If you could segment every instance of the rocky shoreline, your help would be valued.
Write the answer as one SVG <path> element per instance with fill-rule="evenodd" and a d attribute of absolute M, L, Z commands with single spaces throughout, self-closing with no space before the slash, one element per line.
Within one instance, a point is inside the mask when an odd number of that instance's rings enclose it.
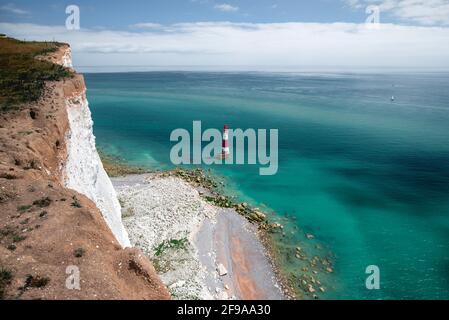
<path fill-rule="evenodd" d="M 257 299 L 268 300 L 285 298 L 265 248 L 259 239 L 258 228 L 240 215 L 232 208 L 219 207 L 209 202 L 214 193 L 210 190 L 207 195 L 203 185 L 195 186 L 180 178 L 181 171 L 117 177 L 112 179 L 123 209 L 123 222 L 128 231 L 132 244 L 142 250 L 152 261 L 162 280 L 175 299 L 237 299 L 248 300 Z"/>
<path fill-rule="evenodd" d="M 312 253 L 307 251 L 307 245 L 287 246 L 281 249 L 276 243 L 279 239 L 283 242 L 287 231 L 283 224 L 262 210 L 247 203 L 240 203 L 233 198 L 224 195 L 223 189 L 225 182 L 210 171 L 198 168 L 189 170 L 177 168 L 173 170 L 150 172 L 145 174 L 150 180 L 159 179 L 178 178 L 189 185 L 198 195 L 205 202 L 215 209 L 213 220 L 215 224 L 218 210 L 229 210 L 240 216 L 252 227 L 251 231 L 257 239 L 258 243 L 262 245 L 265 258 L 274 277 L 274 282 L 282 294 L 282 299 L 319 299 L 326 291 L 322 282 L 318 279 L 321 275 L 325 278 L 333 273 L 332 261 L 327 257 L 321 257 L 316 254 L 310 257 Z M 112 162 L 115 168 L 131 177 L 135 173 L 134 177 L 142 177 L 142 168 L 129 166 L 116 159 Z M 209 295 L 205 294 L 197 298 L 213 298 L 217 299 L 230 298 L 239 298 L 233 295 L 223 296 L 223 292 L 229 292 L 229 285 L 225 287 L 215 282 L 216 290 Z M 286 270 L 284 264 L 286 259 L 298 261 L 298 266 L 293 270 Z M 303 239 L 311 244 L 314 240 L 314 235 L 305 232 Z M 207 279 L 207 272 L 203 272 L 200 278 Z M 201 230 L 200 222 L 197 227 L 195 235 Z M 127 213 L 125 208 L 124 221 L 126 227 Z M 112 179 L 115 186 L 116 180 L 122 178 L 118 177 Z M 194 236 L 189 240 L 194 242 Z M 152 259 L 157 267 L 157 262 Z M 314 247 L 320 247 L 317 243 Z M 119 197 L 122 192 L 118 191 Z M 192 297 L 187 294 L 187 298 Z"/>
<path fill-rule="evenodd" d="M 252 230 L 257 234 L 258 241 L 262 244 L 267 258 L 275 275 L 276 279 L 285 299 L 296 299 L 300 296 L 300 292 L 295 287 L 291 280 L 283 273 L 282 268 L 279 264 L 274 249 L 275 245 L 271 237 L 271 233 L 279 232 L 284 227 L 279 223 L 270 223 L 266 214 L 256 207 L 252 207 L 248 204 L 244 202 L 240 203 L 229 197 L 224 195 L 219 188 L 226 184 L 217 177 L 212 176 L 210 171 L 206 172 L 202 169 L 187 170 L 178 168 L 173 170 L 161 172 L 160 176 L 174 176 L 179 177 L 189 183 L 198 190 L 200 194 L 209 202 L 215 206 L 226 209 L 232 209 L 256 227 Z"/>
<path fill-rule="evenodd" d="M 254 231 L 257 235 L 258 240 L 263 246 L 267 257 L 275 274 L 277 283 L 278 283 L 286 299 L 320 299 L 319 295 L 325 294 L 326 290 L 322 283 L 318 278 L 320 273 L 322 274 L 329 275 L 333 273 L 332 261 L 327 257 L 321 257 L 308 251 L 302 243 L 296 245 L 281 252 L 276 244 L 275 237 L 281 238 L 281 242 L 285 243 L 286 239 L 287 228 L 283 224 L 278 222 L 258 207 L 254 207 L 244 202 L 237 202 L 232 198 L 224 195 L 224 192 L 220 189 L 226 184 L 218 177 L 214 176 L 210 170 L 206 171 L 200 168 L 188 170 L 178 168 L 173 170 L 161 172 L 159 175 L 164 177 L 169 176 L 174 176 L 179 177 L 190 184 L 199 191 L 200 195 L 213 205 L 224 209 L 233 210 L 254 226 Z M 293 271 L 286 271 L 284 266 L 281 261 L 285 260 L 285 256 L 300 262 L 301 266 Z M 314 235 L 310 233 L 304 233 L 304 241 L 310 242 L 314 241 Z M 317 243 L 315 247 L 321 247 Z"/>

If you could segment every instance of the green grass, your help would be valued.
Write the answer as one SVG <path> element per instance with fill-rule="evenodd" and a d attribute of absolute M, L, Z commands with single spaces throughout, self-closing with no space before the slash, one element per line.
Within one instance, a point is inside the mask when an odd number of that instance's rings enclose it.
<path fill-rule="evenodd" d="M 78 248 L 74 250 L 74 256 L 78 258 L 83 257 L 85 253 L 85 250 L 82 248 Z"/>
<path fill-rule="evenodd" d="M 51 280 L 47 277 L 42 277 L 38 275 L 37 276 L 27 275 L 24 288 L 41 288 L 46 286 L 50 281 Z"/>
<path fill-rule="evenodd" d="M 45 81 L 54 81 L 73 76 L 72 72 L 61 66 L 52 63 L 35 59 L 36 56 L 51 53 L 57 51 L 62 44 L 54 42 L 25 42 L 10 38 L 0 38 L 0 113 L 8 111 L 13 109 L 17 109 L 20 104 L 30 102 L 36 101 L 42 96 L 45 86 Z"/>
<path fill-rule="evenodd" d="M 0 299 L 3 299 L 6 287 L 11 281 L 13 277 L 13 275 L 11 271 L 2 267 L 0 269 Z"/>
<path fill-rule="evenodd" d="M 3 178 L 9 180 L 13 180 L 18 178 L 14 175 L 7 173 L 2 173 L 1 175 L 0 173 L 0 178 Z"/>
<path fill-rule="evenodd" d="M 52 201 L 49 197 L 43 197 L 43 198 L 36 200 L 32 204 L 41 208 L 47 207 L 50 206 L 50 205 Z"/>
<path fill-rule="evenodd" d="M 75 199 L 74 200 L 71 204 L 72 207 L 78 208 L 82 208 L 82 206 L 80 202 L 78 201 L 80 200 Z"/>
<path fill-rule="evenodd" d="M 21 212 L 22 213 L 23 213 L 33 207 L 31 206 L 33 205 L 21 205 L 23 206 L 18 206 L 17 209 L 17 211 Z"/>
<path fill-rule="evenodd" d="M 12 227 L 8 226 L 5 227 L 0 229 L 0 240 L 2 240 L 4 238 L 15 235 L 16 234 L 14 229 Z"/>
<path fill-rule="evenodd" d="M 187 238 L 183 238 L 181 239 L 171 239 L 163 242 L 157 246 L 155 250 L 155 254 L 156 256 L 160 256 L 165 250 L 170 248 L 179 249 L 185 250 L 187 248 L 188 240 Z"/>
<path fill-rule="evenodd" d="M 20 242 L 26 239 L 26 236 L 24 236 L 16 234 L 17 235 L 14 235 L 12 239 L 14 243 Z"/>

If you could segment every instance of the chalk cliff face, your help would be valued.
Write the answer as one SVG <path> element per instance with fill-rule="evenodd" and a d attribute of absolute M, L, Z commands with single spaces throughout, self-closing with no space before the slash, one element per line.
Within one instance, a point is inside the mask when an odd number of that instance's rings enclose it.
<path fill-rule="evenodd" d="M 92 121 L 85 93 L 86 89 L 82 75 L 74 73 L 72 78 L 46 83 L 45 91 L 39 101 L 21 106 L 17 110 L 1 114 L 0 119 L 0 269 L 10 271 L 12 279 L 0 287 L 0 298 L 11 299 L 170 299 L 168 291 L 157 275 L 151 263 L 138 249 L 125 247 L 129 246 L 128 236 L 121 222 L 120 206 L 110 181 L 104 170 L 95 147 L 95 140 L 92 130 Z M 59 51 L 41 58 L 67 66 L 71 65 L 69 46 L 63 45 Z M 67 283 L 70 270 L 79 270 L 80 288 L 71 288 Z M 34 287 L 30 284 L 32 280 L 42 281 L 42 286 Z"/>
<path fill-rule="evenodd" d="M 124 247 L 130 247 L 130 242 L 127 233 L 122 223 L 121 214 L 121 209 L 115 191 L 109 178 L 104 169 L 96 149 L 95 142 L 95 138 L 93 134 L 93 123 L 85 93 L 85 88 L 75 94 L 66 98 L 66 104 L 69 123 L 69 130 L 66 138 L 67 152 L 67 161 L 64 169 L 66 186 L 83 194 L 93 201 L 98 207 L 111 230 L 119 243 Z M 71 65 L 71 61 L 67 60 L 64 63 Z"/>
<path fill-rule="evenodd" d="M 63 53 L 60 64 L 61 64 L 65 67 L 69 68 L 73 68 L 72 60 L 72 56 L 71 49 L 69 46 Z"/>

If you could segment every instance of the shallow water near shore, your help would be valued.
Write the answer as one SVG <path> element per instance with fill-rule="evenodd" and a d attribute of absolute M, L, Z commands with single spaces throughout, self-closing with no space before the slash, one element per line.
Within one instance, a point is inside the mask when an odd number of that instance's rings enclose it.
<path fill-rule="evenodd" d="M 329 250 L 335 263 L 333 276 L 322 274 L 327 285 L 323 298 L 388 299 L 449 299 L 449 129 L 449 74 L 305 74 L 150 72 L 144 73 L 85 74 L 97 145 L 107 153 L 117 156 L 129 163 L 154 169 L 172 168 L 169 158 L 171 131 L 177 128 L 191 129 L 193 120 L 201 120 L 204 128 L 221 128 L 225 122 L 232 128 L 279 128 L 279 170 L 276 176 L 259 176 L 257 166 L 212 166 L 213 171 L 226 178 L 226 192 L 263 209 L 275 212 L 275 219 L 286 225 L 285 237 L 279 236 L 280 246 L 287 242 L 292 248 L 301 243 L 318 254 L 326 255 Z M 365 267 L 376 264 L 381 270 L 381 290 L 368 291 L 365 286 Z M 294 255 L 283 260 L 286 268 L 295 268 Z M 306 239 L 305 233 L 313 234 L 316 239 Z M 389 101 L 394 94 L 396 102 Z"/>

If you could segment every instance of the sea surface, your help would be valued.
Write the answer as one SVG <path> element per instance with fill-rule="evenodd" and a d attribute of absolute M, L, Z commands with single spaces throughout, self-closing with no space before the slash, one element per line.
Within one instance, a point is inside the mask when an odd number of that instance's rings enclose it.
<path fill-rule="evenodd" d="M 154 169 L 173 168 L 169 156 L 171 147 L 170 134 L 176 128 L 192 129 L 192 121 L 201 119 L 203 128 L 222 128 L 225 123 L 232 128 L 279 129 L 279 172 L 273 176 L 260 176 L 258 165 L 211 166 L 212 171 L 226 179 L 226 192 L 270 212 L 271 218 L 286 225 L 284 235 L 279 235 L 279 245 L 286 247 L 283 262 L 290 271 L 298 273 L 293 250 L 299 244 L 319 255 L 332 255 L 334 273 L 321 275 L 325 293 L 320 297 L 342 299 L 449 299 L 449 74 L 441 73 L 396 74 L 290 73 L 147 72 L 143 73 L 85 73 L 97 144 L 101 149 L 130 163 Z M 367 290 L 365 269 L 370 265 L 377 265 L 380 271 L 380 290 Z M 306 239 L 305 233 L 313 234 L 315 239 Z"/>

